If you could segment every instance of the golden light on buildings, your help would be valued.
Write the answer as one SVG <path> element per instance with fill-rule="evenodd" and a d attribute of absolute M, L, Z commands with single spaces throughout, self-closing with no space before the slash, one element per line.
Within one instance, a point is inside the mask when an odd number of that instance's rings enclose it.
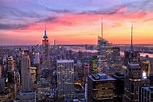
<path fill-rule="evenodd" d="M 24 55 L 24 51 L 23 50 L 21 54 Z"/>

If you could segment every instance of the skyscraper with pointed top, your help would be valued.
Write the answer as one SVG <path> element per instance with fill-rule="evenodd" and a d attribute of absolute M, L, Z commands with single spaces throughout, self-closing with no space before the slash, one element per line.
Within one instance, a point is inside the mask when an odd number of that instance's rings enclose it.
<path fill-rule="evenodd" d="M 100 28 L 101 32 L 101 36 L 98 36 L 98 42 L 97 46 L 98 50 L 97 48 L 98 52 L 98 62 L 97 66 L 98 66 L 97 72 L 104 72 L 104 71 L 103 69 L 110 66 L 116 66 L 116 63 L 119 58 L 116 58 L 120 56 L 120 52 L 119 54 L 120 48 L 114 46 L 106 40 L 105 40 L 103 36 L 104 36 L 103 31 L 103 21 L 101 18 L 101 30 Z"/>
<path fill-rule="evenodd" d="M 134 51 L 133 44 L 133 22 L 131 25 L 131 39 L 130 44 L 131 42 L 129 51 L 125 51 L 124 54 L 125 56 L 124 65 L 127 66 L 129 62 L 130 63 L 139 63 L 140 57 L 140 55 L 138 51 Z"/>
<path fill-rule="evenodd" d="M 50 50 L 48 37 L 46 31 L 46 26 L 45 24 L 45 29 L 43 38 L 42 43 L 42 68 L 46 68 L 49 69 L 50 67 Z"/>
<path fill-rule="evenodd" d="M 139 87 L 145 86 L 149 85 L 149 81 L 146 76 L 147 75 L 143 75 L 147 73 L 148 72 L 144 73 L 142 72 L 144 72 L 141 65 L 140 64 L 140 57 L 139 52 L 135 51 L 134 52 L 133 45 L 133 23 L 131 26 L 131 42 L 130 49 L 129 51 L 125 51 L 124 57 L 125 55 L 125 60 L 124 64 L 126 67 L 124 68 L 126 68 L 124 76 L 125 76 L 124 85 L 125 85 L 124 87 L 124 91 L 123 102 L 138 102 L 138 91 Z"/>

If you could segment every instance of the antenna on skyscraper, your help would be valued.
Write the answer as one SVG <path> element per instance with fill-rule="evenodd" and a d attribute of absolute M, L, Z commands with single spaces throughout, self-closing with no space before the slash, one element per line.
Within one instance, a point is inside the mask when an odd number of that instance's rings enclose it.
<path fill-rule="evenodd" d="M 131 24 L 131 51 L 133 51 L 133 21 Z"/>
<path fill-rule="evenodd" d="M 44 30 L 46 31 L 46 23 L 44 26 Z"/>
<path fill-rule="evenodd" d="M 42 38 L 48 38 L 46 32 L 46 23 L 44 26 L 44 37 Z"/>
<path fill-rule="evenodd" d="M 101 36 L 103 39 L 103 18 L 101 18 Z"/>

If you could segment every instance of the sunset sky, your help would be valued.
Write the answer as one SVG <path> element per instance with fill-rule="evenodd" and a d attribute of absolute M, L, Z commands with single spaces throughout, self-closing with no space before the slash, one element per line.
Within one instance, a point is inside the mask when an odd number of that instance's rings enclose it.
<path fill-rule="evenodd" d="M 53 44 L 53 40 L 56 40 L 57 44 L 97 44 L 97 39 L 100 34 L 100 29 L 101 18 L 103 18 L 104 30 L 104 38 L 110 42 L 114 44 L 130 44 L 130 32 L 131 22 L 133 22 L 134 30 L 133 29 L 134 39 L 134 44 L 153 44 L 153 0 L 0 0 L 0 45 L 19 45 L 40 44 L 44 33 L 44 26 L 46 23 L 47 34 L 49 38 L 50 44 Z"/>

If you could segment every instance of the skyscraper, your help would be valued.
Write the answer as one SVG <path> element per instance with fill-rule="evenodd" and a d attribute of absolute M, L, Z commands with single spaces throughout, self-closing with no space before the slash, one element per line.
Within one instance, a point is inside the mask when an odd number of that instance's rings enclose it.
<path fill-rule="evenodd" d="M 73 99 L 74 95 L 74 60 L 57 60 L 57 86 L 58 94 L 58 98 L 63 98 L 67 100 L 68 99 Z"/>
<path fill-rule="evenodd" d="M 140 87 L 139 90 L 139 102 L 153 102 L 153 86 L 149 86 L 145 87 Z"/>
<path fill-rule="evenodd" d="M 28 51 L 24 51 L 23 53 L 22 51 L 21 67 L 21 77 L 22 85 L 22 89 L 20 93 L 20 97 L 19 95 L 20 102 L 36 102 L 36 92 L 34 90 L 34 82 L 29 70 L 30 70 L 30 65 L 31 67 L 30 62 L 29 52 Z"/>
<path fill-rule="evenodd" d="M 91 102 L 115 102 L 116 94 L 117 96 L 116 91 L 116 79 L 106 74 L 102 73 L 100 74 L 93 74 L 88 76 L 88 101 Z"/>
<path fill-rule="evenodd" d="M 0 63 L 0 78 L 2 78 L 2 67 Z"/>
<path fill-rule="evenodd" d="M 8 58 L 7 71 L 7 75 L 8 81 L 9 83 L 13 83 L 14 81 L 14 74 L 15 76 L 14 67 L 14 60 L 12 56 L 11 56 L 9 57 Z"/>
<path fill-rule="evenodd" d="M 145 58 L 143 59 L 142 59 L 140 64 L 142 69 L 142 71 L 144 75 L 144 77 L 149 78 L 150 77 L 151 67 L 149 58 Z"/>
<path fill-rule="evenodd" d="M 34 64 L 40 64 L 40 58 L 39 53 L 35 53 L 34 56 Z"/>
<path fill-rule="evenodd" d="M 98 50 L 97 48 L 98 52 L 98 72 L 103 72 L 103 68 L 106 67 L 110 66 L 114 66 L 117 61 L 117 65 L 119 61 L 118 60 L 120 55 L 119 51 L 120 53 L 120 48 L 118 47 L 114 47 L 113 45 L 103 38 L 103 24 L 101 21 L 101 36 L 102 37 L 98 36 L 98 42 L 97 46 Z"/>
<path fill-rule="evenodd" d="M 101 37 L 98 37 L 98 72 L 103 72 L 103 68 L 106 67 L 119 65 L 119 63 L 120 57 L 119 59 L 120 53 L 119 54 L 120 50 L 118 47 L 115 47 L 110 43 Z"/>
<path fill-rule="evenodd" d="M 8 72 L 10 72 L 14 71 L 14 60 L 12 56 L 11 56 L 9 57 L 8 58 Z"/>
<path fill-rule="evenodd" d="M 30 59 L 28 54 L 26 53 L 25 52 L 22 56 L 21 65 L 21 75 L 22 87 L 22 91 L 32 91 L 33 89 L 33 81 L 32 77 L 29 72 L 30 66 Z"/>
<path fill-rule="evenodd" d="M 40 78 L 40 57 L 39 52 L 38 52 L 34 54 L 34 65 L 36 68 L 36 75 L 38 81 Z"/>
<path fill-rule="evenodd" d="M 90 64 L 90 74 L 94 74 L 97 73 L 97 54 L 93 54 L 91 55 Z"/>
<path fill-rule="evenodd" d="M 139 64 L 133 64 L 129 63 L 126 71 L 128 72 L 125 74 L 125 82 L 124 86 L 125 84 L 124 88 L 125 86 L 124 93 L 124 102 L 138 102 L 138 89 L 141 85 L 142 86 L 141 80 L 142 82 L 142 77 L 141 68 Z"/>
<path fill-rule="evenodd" d="M 49 42 L 46 31 L 46 27 L 45 25 L 44 37 L 43 35 L 42 46 L 42 68 L 46 68 L 49 69 L 50 67 L 50 51 Z"/>
<path fill-rule="evenodd" d="M 123 98 L 124 96 L 123 101 L 126 102 L 138 102 L 138 91 L 139 87 L 145 86 L 149 85 L 149 81 L 146 76 L 146 74 L 147 72 L 144 73 L 143 70 L 145 69 L 141 67 L 140 64 L 140 60 L 139 53 L 133 50 L 133 24 L 131 27 L 131 48 L 130 50 L 125 52 L 125 63 L 124 63 L 127 67 L 125 75 L 124 88 L 124 94 Z"/>

